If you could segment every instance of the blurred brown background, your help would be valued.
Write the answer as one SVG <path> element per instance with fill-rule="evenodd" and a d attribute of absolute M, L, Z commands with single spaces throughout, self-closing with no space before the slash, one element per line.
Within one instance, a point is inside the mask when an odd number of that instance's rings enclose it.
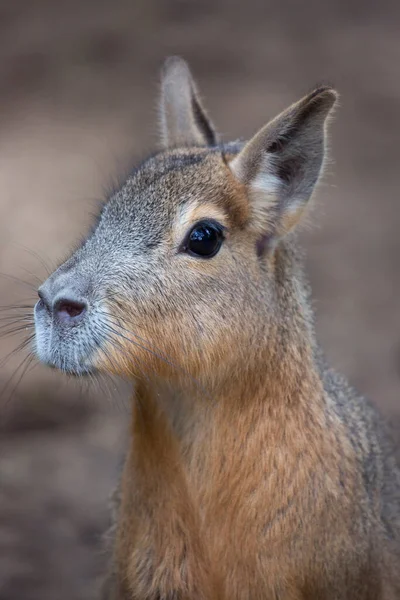
<path fill-rule="evenodd" d="M 36 252 L 53 267 L 84 232 L 105 190 L 156 143 L 156 103 L 159 67 L 164 56 L 179 53 L 189 60 L 211 114 L 226 139 L 247 136 L 317 83 L 331 82 L 340 90 L 342 100 L 331 133 L 332 164 L 319 193 L 313 226 L 303 233 L 318 319 L 318 333 L 333 364 L 344 372 L 361 391 L 373 398 L 394 423 L 400 423 L 399 377 L 400 373 L 399 173 L 400 155 L 400 74 L 400 3 L 357 0 L 306 1 L 150 0 L 0 0 L 0 271 L 36 284 L 47 275 Z M 96 578 L 105 566 L 100 537 L 108 523 L 107 499 L 116 479 L 129 415 L 128 392 L 118 387 L 73 384 L 38 367 L 18 382 L 18 374 L 6 385 L 21 358 L 13 357 L 0 367 L 0 600 L 88 600 L 96 597 Z M 0 305 L 34 300 L 32 289 L 4 275 L 0 279 Z M 22 339 L 17 337 L 0 340 L 0 360 Z"/>

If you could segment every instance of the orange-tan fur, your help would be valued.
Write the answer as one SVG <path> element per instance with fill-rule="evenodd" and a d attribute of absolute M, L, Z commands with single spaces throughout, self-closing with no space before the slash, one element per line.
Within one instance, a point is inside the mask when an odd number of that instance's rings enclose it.
<path fill-rule="evenodd" d="M 144 163 L 106 205 L 96 228 L 81 249 L 54 273 L 42 288 L 37 314 L 38 348 L 46 362 L 79 374 L 94 369 L 135 380 L 129 448 L 116 503 L 116 521 L 110 573 L 102 596 L 106 600 L 395 600 L 400 597 L 400 475 L 389 438 L 374 409 L 327 366 L 316 342 L 310 299 L 293 230 L 305 212 L 324 162 L 326 124 L 337 96 L 329 86 L 316 89 L 265 126 L 246 144 L 220 145 L 202 107 L 186 64 L 175 58 L 168 63 L 163 75 L 161 120 L 164 150 Z M 218 224 L 221 238 L 216 252 L 206 256 L 187 251 L 187 237 L 204 218 Z M 80 297 L 80 303 L 64 299 Z"/>
<path fill-rule="evenodd" d="M 308 299 L 290 247 L 279 243 L 264 259 L 264 268 L 278 284 L 276 306 L 267 331 L 263 329 L 253 308 L 244 307 L 236 325 L 222 326 L 198 354 L 190 344 L 185 345 L 185 330 L 191 340 L 191 321 L 165 314 L 163 321 L 141 320 L 139 333 L 147 340 L 156 339 L 161 357 L 136 348 L 132 360 L 129 339 L 124 344 L 126 355 L 114 350 L 113 362 L 106 369 L 138 377 L 133 406 L 130 446 L 121 482 L 112 576 L 109 581 L 108 598 L 148 600 L 225 600 L 376 599 L 395 600 L 400 588 L 393 580 L 395 569 L 400 566 L 376 537 L 381 498 L 379 488 L 370 500 L 372 510 L 365 510 L 366 499 L 360 457 L 349 439 L 348 425 L 334 408 L 335 399 L 325 387 L 318 367 Z M 212 190 L 204 203 L 189 202 L 171 232 L 172 241 L 181 239 L 184 231 L 201 216 L 215 217 L 235 231 L 237 245 L 248 254 L 259 232 L 257 227 L 244 229 L 252 211 L 246 177 L 233 178 L 229 163 L 234 156 L 227 155 L 224 162 L 206 161 L 192 176 L 204 181 L 213 170 Z M 276 229 L 281 237 L 294 227 L 304 210 L 304 204 L 284 213 Z M 119 303 L 118 319 L 129 330 L 137 330 L 138 315 L 122 297 Z M 212 262 L 198 262 L 190 268 L 200 276 L 220 273 L 219 255 Z M 357 413 L 364 408 L 354 405 L 354 420 L 366 449 L 372 442 Z M 250 258 L 247 265 L 255 287 L 261 274 Z M 260 142 L 256 137 L 249 150 L 257 154 Z M 253 191 L 253 201 L 259 203 L 260 190 Z"/>

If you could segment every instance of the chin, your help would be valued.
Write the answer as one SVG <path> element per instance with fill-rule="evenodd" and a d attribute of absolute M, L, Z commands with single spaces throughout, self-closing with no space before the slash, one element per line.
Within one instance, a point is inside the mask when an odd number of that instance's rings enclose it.
<path fill-rule="evenodd" d="M 71 376 L 78 377 L 88 376 L 97 372 L 97 368 L 89 364 L 88 365 L 86 360 L 82 360 L 82 362 L 75 360 L 71 360 L 67 357 L 64 357 L 58 353 L 52 353 L 42 352 L 36 348 L 36 354 L 40 362 L 53 370 L 61 371 L 63 373 Z"/>
<path fill-rule="evenodd" d="M 73 351 L 64 353 L 58 349 L 52 349 L 50 341 L 44 334 L 37 330 L 35 340 L 35 345 L 36 355 L 40 362 L 51 369 L 60 371 L 65 374 L 76 377 L 81 377 L 96 373 L 98 369 L 88 360 L 87 356 L 77 357 Z"/>

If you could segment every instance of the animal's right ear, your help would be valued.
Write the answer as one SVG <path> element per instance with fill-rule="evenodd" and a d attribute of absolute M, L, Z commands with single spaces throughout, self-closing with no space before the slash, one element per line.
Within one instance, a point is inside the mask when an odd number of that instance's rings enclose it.
<path fill-rule="evenodd" d="M 196 86 L 186 62 L 178 57 L 170 57 L 165 62 L 162 72 L 160 115 L 163 148 L 171 148 L 189 146 L 211 146 L 216 144 L 216 133 L 200 102 Z"/>

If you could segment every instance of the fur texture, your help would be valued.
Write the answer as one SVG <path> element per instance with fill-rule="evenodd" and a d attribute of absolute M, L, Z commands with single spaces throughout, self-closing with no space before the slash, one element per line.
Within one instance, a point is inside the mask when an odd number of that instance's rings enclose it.
<path fill-rule="evenodd" d="M 48 364 L 79 375 L 97 370 L 123 375 L 137 381 L 132 406 L 131 441 L 118 495 L 112 565 L 102 598 L 112 600 L 394 600 L 400 597 L 400 477 L 386 430 L 375 410 L 326 365 L 315 340 L 312 312 L 293 230 L 306 208 L 323 165 L 326 121 L 337 96 L 331 88 L 319 88 L 264 127 L 248 144 L 218 145 L 185 62 L 172 58 L 164 68 L 161 110 L 163 149 L 137 169 L 104 207 L 98 224 L 81 248 L 49 278 L 41 289 L 42 298 L 35 310 L 38 355 Z M 220 251 L 211 259 L 194 257 L 183 250 L 183 243 L 194 224 L 211 219 L 219 223 L 225 233 Z M 55 310 L 61 299 L 83 299 L 87 308 L 82 318 L 60 321 Z"/>

